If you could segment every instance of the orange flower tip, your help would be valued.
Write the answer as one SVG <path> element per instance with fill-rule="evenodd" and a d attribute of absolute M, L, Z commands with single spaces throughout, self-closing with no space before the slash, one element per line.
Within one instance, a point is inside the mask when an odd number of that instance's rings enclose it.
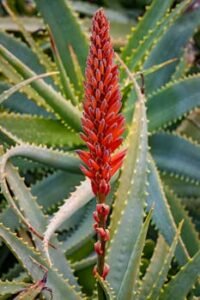
<path fill-rule="evenodd" d="M 91 167 L 97 171 L 98 171 L 100 167 L 99 166 L 93 159 L 89 159 L 88 162 L 90 166 Z"/>
<path fill-rule="evenodd" d="M 117 114 L 120 110 L 122 105 L 121 101 L 115 101 L 117 102 L 113 103 L 111 107 L 109 108 L 108 113 L 113 112 L 115 113 L 113 114 Z"/>
<path fill-rule="evenodd" d="M 100 157 L 102 156 L 102 152 L 101 148 L 99 144 L 98 143 L 95 147 L 95 151 L 97 156 Z"/>
<path fill-rule="evenodd" d="M 78 150 L 80 149 L 74 151 L 80 156 L 83 156 L 88 158 L 89 157 L 89 153 L 83 150 Z"/>
<path fill-rule="evenodd" d="M 106 135 L 102 142 L 104 145 L 107 145 L 111 143 L 113 139 L 113 137 L 112 133 L 108 133 L 110 134 Z"/>
<path fill-rule="evenodd" d="M 95 152 L 96 150 L 94 145 L 89 142 L 86 143 L 86 144 L 91 151 Z"/>
<path fill-rule="evenodd" d="M 111 164 L 114 164 L 119 161 L 123 160 L 127 152 L 127 149 L 124 150 L 116 154 L 111 157 Z"/>
<path fill-rule="evenodd" d="M 87 118 L 82 117 L 82 125 L 87 128 L 91 130 L 91 128 L 92 130 L 94 126 L 91 120 Z"/>
<path fill-rule="evenodd" d="M 105 119 L 102 119 L 99 124 L 98 130 L 98 134 L 101 134 L 99 133 L 103 132 L 105 125 Z"/>
<path fill-rule="evenodd" d="M 100 181 L 99 188 L 100 195 L 101 194 L 107 195 L 110 190 L 110 185 L 105 181 L 107 180 L 103 179 Z"/>
<path fill-rule="evenodd" d="M 84 175 L 91 179 L 94 177 L 93 173 L 87 169 L 82 165 L 80 165 L 80 168 Z"/>
<path fill-rule="evenodd" d="M 113 176 L 121 167 L 123 163 L 123 160 L 121 160 L 115 164 L 111 170 L 111 176 Z"/>
<path fill-rule="evenodd" d="M 91 183 L 93 192 L 96 196 L 98 194 L 98 190 L 97 185 L 92 179 Z"/>
<path fill-rule="evenodd" d="M 108 149 L 104 149 L 103 154 L 103 161 L 106 162 L 109 160 L 110 156 L 110 151 Z"/>
<path fill-rule="evenodd" d="M 88 142 L 88 138 L 84 133 L 80 133 L 80 136 L 83 141 Z"/>
<path fill-rule="evenodd" d="M 118 138 L 110 145 L 109 146 L 112 152 L 113 151 L 114 152 L 122 143 L 123 142 L 123 138 L 121 137 L 119 138 Z"/>
<path fill-rule="evenodd" d="M 88 162 L 90 158 L 90 153 L 82 150 L 77 150 L 76 152 L 82 161 L 87 165 L 90 163 Z"/>

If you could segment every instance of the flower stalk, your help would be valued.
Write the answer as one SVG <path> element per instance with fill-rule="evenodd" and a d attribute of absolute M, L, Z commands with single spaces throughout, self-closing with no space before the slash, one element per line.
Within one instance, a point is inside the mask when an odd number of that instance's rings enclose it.
<path fill-rule="evenodd" d="M 106 243 L 109 239 L 109 232 L 106 226 L 110 210 L 109 206 L 106 203 L 106 198 L 110 191 L 110 179 L 118 170 L 121 167 L 126 151 L 121 151 L 115 154 L 115 150 L 121 145 L 123 140 L 122 135 L 125 128 L 125 121 L 123 116 L 120 111 L 122 105 L 119 87 L 118 67 L 114 62 L 114 54 L 109 33 L 109 23 L 102 8 L 95 13 L 92 21 L 91 38 L 91 42 L 85 74 L 86 78 L 85 83 L 85 99 L 83 107 L 82 126 L 83 130 L 81 137 L 87 145 L 88 151 L 78 150 L 78 154 L 85 165 L 80 167 L 82 171 L 91 181 L 92 189 L 97 198 L 96 211 L 92 214 L 95 222 L 94 226 L 98 239 L 94 246 L 96 252 L 98 257 L 97 264 L 94 269 L 94 275 L 98 273 L 104 280 L 108 274 L 110 268 L 105 262 Z"/>

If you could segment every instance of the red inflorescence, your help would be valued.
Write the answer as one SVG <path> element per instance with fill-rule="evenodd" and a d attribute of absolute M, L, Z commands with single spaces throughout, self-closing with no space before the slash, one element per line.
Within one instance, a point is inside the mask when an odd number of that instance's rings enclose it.
<path fill-rule="evenodd" d="M 119 112 L 122 106 L 118 80 L 118 67 L 114 62 L 114 53 L 109 34 L 109 24 L 102 9 L 95 13 L 92 24 L 91 44 L 87 62 L 86 72 L 85 93 L 84 111 L 82 119 L 82 125 L 84 133 L 81 133 L 81 138 L 86 142 L 89 152 L 80 150 L 77 151 L 81 159 L 87 167 L 81 166 L 83 172 L 91 181 L 93 191 L 95 195 L 102 195 L 106 196 L 110 190 L 110 179 L 121 166 L 125 155 L 125 151 L 115 154 L 112 153 L 122 144 L 122 135 L 124 131 L 124 118 Z"/>

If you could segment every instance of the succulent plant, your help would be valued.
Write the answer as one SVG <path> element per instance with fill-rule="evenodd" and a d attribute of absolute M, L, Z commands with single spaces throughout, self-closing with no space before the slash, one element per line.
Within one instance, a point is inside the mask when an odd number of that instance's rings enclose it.
<path fill-rule="evenodd" d="M 173 1 L 153 0 L 143 16 L 132 31 L 125 46 L 116 57 L 120 65 L 120 86 L 122 98 L 122 112 L 126 121 L 126 131 L 123 135 L 123 118 L 118 121 L 119 131 L 115 136 L 124 135 L 123 149 L 128 149 L 121 170 L 114 175 L 120 166 L 125 152 L 117 156 L 110 187 L 110 176 L 106 175 L 103 182 L 92 180 L 92 187 L 89 179 L 85 179 L 80 169 L 80 160 L 75 150 L 80 149 L 78 153 L 90 168 L 83 171 L 88 175 L 97 168 L 93 146 L 98 148 L 94 131 L 88 130 L 92 120 L 85 118 L 88 106 L 92 105 L 88 99 L 89 85 L 94 85 L 93 93 L 98 98 L 89 59 L 84 87 L 86 62 L 89 42 L 77 18 L 67 0 L 47 1 L 35 0 L 37 7 L 49 29 L 48 47 L 51 47 L 51 55 L 47 55 L 42 45 L 26 30 L 20 20 L 3 0 L 4 6 L 19 28 L 23 41 L 8 33 L 0 32 L 0 66 L 2 74 L 0 85 L 1 94 L 0 129 L 0 165 L 1 203 L 0 224 L 1 252 L 0 269 L 4 266 L 0 284 L 1 299 L 38 299 L 42 293 L 46 299 L 140 299 L 195 299 L 199 297 L 200 244 L 197 232 L 185 206 L 191 199 L 198 201 L 200 190 L 199 186 L 200 180 L 199 172 L 200 152 L 198 133 L 194 136 L 192 127 L 184 127 L 188 118 L 197 112 L 200 100 L 199 74 L 189 74 L 191 63 L 185 50 L 199 23 L 199 11 L 191 0 L 185 0 L 171 9 Z M 111 206 L 110 218 L 106 219 L 111 238 L 106 244 L 105 261 L 111 269 L 105 277 L 98 267 L 94 277 L 92 271 L 97 259 L 93 246 L 96 239 L 96 233 L 93 227 L 93 212 L 97 209 L 95 195 L 99 194 L 100 183 L 103 196 L 109 191 L 104 207 Z M 89 145 L 89 149 L 93 149 L 88 160 L 85 144 L 78 135 L 82 126 L 87 136 L 81 136 L 88 143 L 88 137 L 93 137 L 93 145 Z M 115 67 L 110 70 L 114 79 L 117 103 L 120 102 L 116 80 L 117 76 Z M 101 246 L 94 249 L 101 257 Z M 85 90 L 87 100 L 82 107 Z M 85 114 L 81 124 L 83 106 Z M 98 221 L 98 210 L 94 217 Z M 103 126 L 99 120 L 98 128 Z M 117 105 L 116 112 L 121 108 Z"/>

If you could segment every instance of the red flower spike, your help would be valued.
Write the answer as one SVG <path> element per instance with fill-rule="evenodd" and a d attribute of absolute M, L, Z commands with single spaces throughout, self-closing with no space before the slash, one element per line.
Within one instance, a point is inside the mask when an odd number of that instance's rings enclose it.
<path fill-rule="evenodd" d="M 95 179 L 92 185 L 93 192 L 97 195 L 100 193 L 106 196 L 110 188 L 110 175 L 109 171 L 105 171 L 105 163 L 111 163 L 111 157 L 112 153 L 122 142 L 121 136 L 124 131 L 124 118 L 118 113 L 122 106 L 118 80 L 118 66 L 114 64 L 114 53 L 109 34 L 109 24 L 102 9 L 101 9 L 96 12 L 93 19 L 90 50 L 87 62 L 86 72 L 85 89 L 84 116 L 82 119 L 83 132 L 80 137 L 86 142 L 89 149 L 90 158 L 82 155 L 82 153 L 78 153 L 83 161 L 90 169 L 87 173 L 84 168 L 84 175 L 89 174 L 89 178 Z M 107 153 L 109 157 L 105 158 L 104 153 Z M 113 169 L 113 164 L 109 166 Z M 92 172 L 94 176 L 90 176 Z"/>
<path fill-rule="evenodd" d="M 114 54 L 109 33 L 109 24 L 102 9 L 100 9 L 95 14 L 92 22 L 91 43 L 85 74 L 85 98 L 83 108 L 82 127 L 83 131 L 81 135 L 82 140 L 86 143 L 89 152 L 80 150 L 76 152 L 87 167 L 81 166 L 82 171 L 91 181 L 92 190 L 97 197 L 98 202 L 93 217 L 95 222 L 94 226 L 98 239 L 94 246 L 98 259 L 98 263 L 93 270 L 94 275 L 99 274 L 104 280 L 110 269 L 108 265 L 104 263 L 105 249 L 106 243 L 110 238 L 109 232 L 106 228 L 106 223 L 110 210 L 109 206 L 105 204 L 106 198 L 110 191 L 110 179 L 121 166 L 126 152 L 122 151 L 116 154 L 113 154 L 118 147 L 122 144 L 123 140 L 122 136 L 124 132 L 124 127 L 125 121 L 123 116 L 119 113 L 122 106 L 118 78 L 118 67 L 114 62 Z"/>

